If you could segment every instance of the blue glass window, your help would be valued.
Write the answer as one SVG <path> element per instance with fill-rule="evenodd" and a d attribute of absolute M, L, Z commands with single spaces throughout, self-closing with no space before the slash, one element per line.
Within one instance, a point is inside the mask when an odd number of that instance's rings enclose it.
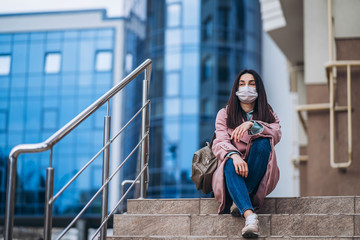
<path fill-rule="evenodd" d="M 8 90 L 10 83 L 10 78 L 7 76 L 0 76 L 0 87 L 1 95 Z"/>
<path fill-rule="evenodd" d="M 46 51 L 51 52 L 56 52 L 61 51 L 61 49 L 62 41 L 60 40 L 48 40 L 46 43 Z"/>
<path fill-rule="evenodd" d="M 113 47 L 113 40 L 111 39 L 100 39 L 96 41 L 96 45 L 97 49 L 112 49 Z"/>
<path fill-rule="evenodd" d="M 45 33 L 30 33 L 30 40 L 33 41 L 38 40 L 36 41 L 41 41 L 45 39 Z"/>
<path fill-rule="evenodd" d="M 100 38 L 104 38 L 108 39 L 113 37 L 114 33 L 114 30 L 112 29 L 100 29 L 102 30 L 98 30 L 97 33 L 97 37 Z"/>
<path fill-rule="evenodd" d="M 22 131 L 24 127 L 24 103 L 23 101 L 19 101 L 13 100 L 10 102 L 9 115 L 9 121 L 8 123 L 10 132 L 11 131 Z M 11 135 L 10 133 L 9 136 Z"/>
<path fill-rule="evenodd" d="M 96 71 L 101 72 L 111 71 L 112 69 L 112 52 L 110 51 L 98 51 L 96 55 L 96 63 L 95 67 Z"/>
<path fill-rule="evenodd" d="M 0 75 L 9 75 L 10 71 L 11 61 L 11 55 L 0 55 Z"/>
<path fill-rule="evenodd" d="M 44 64 L 44 45 L 42 42 L 38 41 L 33 41 L 30 43 L 29 54 L 29 59 L 31 59 L 29 62 L 29 73 L 42 73 Z"/>
<path fill-rule="evenodd" d="M 169 4 L 167 7 L 167 27 L 176 27 L 180 26 L 181 20 L 181 8 L 180 4 L 176 3 L 178 4 Z"/>
<path fill-rule="evenodd" d="M 21 33 L 19 34 L 15 34 L 14 37 L 14 41 L 27 41 L 28 39 L 28 34 L 25 34 Z"/>
<path fill-rule="evenodd" d="M 182 40 L 181 34 L 181 30 L 177 29 L 168 29 L 166 32 L 166 45 L 177 45 L 181 44 Z"/>
<path fill-rule="evenodd" d="M 43 128 L 46 130 L 54 130 L 57 128 L 58 114 L 57 110 L 55 109 L 45 109 L 43 112 Z"/>
<path fill-rule="evenodd" d="M 126 55 L 125 62 L 125 68 L 127 72 L 131 72 L 131 71 L 133 68 L 133 55 L 131 53 L 127 53 Z"/>
<path fill-rule="evenodd" d="M 7 128 L 7 111 L 0 111 L 0 132 L 2 132 L 6 130 Z"/>
<path fill-rule="evenodd" d="M 26 103 L 26 128 L 27 131 L 31 130 L 40 131 L 41 129 L 41 99 L 39 96 L 38 98 L 34 97 L 32 98 L 30 98 Z"/>
<path fill-rule="evenodd" d="M 210 79 L 212 76 L 212 62 L 210 57 L 209 57 L 205 59 L 203 65 L 203 69 L 204 67 L 203 72 L 204 75 L 203 80 L 205 81 L 210 80 Z"/>
<path fill-rule="evenodd" d="M 198 99 L 194 98 L 185 98 L 184 100 L 183 98 L 183 103 L 182 110 L 183 114 L 197 114 L 198 110 Z"/>
<path fill-rule="evenodd" d="M 47 53 L 46 55 L 45 66 L 45 70 L 44 68 L 45 73 L 50 74 L 55 74 L 60 72 L 61 68 L 61 54 L 59 53 Z"/>
<path fill-rule="evenodd" d="M 175 96 L 179 95 L 179 82 L 180 80 L 179 73 L 169 73 L 168 75 L 167 73 L 166 90 L 166 95 L 169 96 Z"/>
<path fill-rule="evenodd" d="M 169 116 L 172 115 L 179 115 L 180 113 L 180 99 L 176 98 L 171 98 L 173 99 L 166 99 L 165 104 L 165 114 Z"/>
<path fill-rule="evenodd" d="M 78 61 L 80 68 L 79 70 L 82 71 L 93 71 L 94 61 L 94 56 L 95 50 L 94 41 L 87 40 L 83 40 L 79 42 L 80 52 L 78 55 L 79 58 Z"/>
<path fill-rule="evenodd" d="M 0 34 L 0 41 L 11 41 L 12 39 L 12 35 L 10 34 Z"/>
<path fill-rule="evenodd" d="M 213 34 L 213 23 L 212 18 L 210 18 L 206 20 L 204 24 L 203 37 L 204 41 L 205 40 L 211 39 L 211 38 Z"/>
<path fill-rule="evenodd" d="M 7 54 L 11 52 L 11 43 L 9 42 L 1 42 L 0 40 L 0 54 Z"/>
<path fill-rule="evenodd" d="M 64 33 L 64 39 L 75 39 L 79 37 L 79 32 L 77 31 L 67 31 L 65 32 Z"/>
<path fill-rule="evenodd" d="M 167 54 L 166 55 L 166 60 L 165 65 L 166 63 L 166 69 L 169 70 L 179 70 L 181 65 L 181 54 L 179 53 L 169 53 Z"/>
<path fill-rule="evenodd" d="M 63 34 L 61 33 L 63 32 L 58 32 L 52 31 L 54 32 L 48 32 L 47 35 L 47 40 L 59 40 L 61 39 Z"/>
<path fill-rule="evenodd" d="M 12 65 L 12 73 L 25 73 L 26 71 L 27 59 L 27 52 L 28 46 L 26 43 L 20 42 L 15 42 L 13 46 L 12 63 L 17 63 Z"/>

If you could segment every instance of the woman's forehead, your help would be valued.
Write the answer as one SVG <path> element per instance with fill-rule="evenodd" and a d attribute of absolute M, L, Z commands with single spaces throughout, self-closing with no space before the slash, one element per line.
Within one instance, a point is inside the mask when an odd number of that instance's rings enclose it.
<path fill-rule="evenodd" d="M 240 81 L 246 81 L 255 80 L 252 74 L 247 73 L 243 74 L 240 78 Z"/>

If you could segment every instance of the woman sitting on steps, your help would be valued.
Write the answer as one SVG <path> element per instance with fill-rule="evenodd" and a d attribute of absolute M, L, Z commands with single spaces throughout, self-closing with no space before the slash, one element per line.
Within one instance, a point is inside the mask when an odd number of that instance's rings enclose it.
<path fill-rule="evenodd" d="M 263 83 L 261 77 L 253 70 L 242 70 L 235 79 L 227 106 L 218 112 L 216 120 L 216 138 L 213 143 L 212 149 L 214 153 L 219 160 L 217 169 L 213 175 L 212 184 L 215 197 L 220 203 L 218 213 L 229 213 L 241 215 L 246 219 L 242 234 L 245 237 L 257 237 L 259 234 L 259 227 L 258 218 L 255 212 L 262 206 L 265 197 L 273 191 L 279 179 L 279 171 L 274 150 L 274 146 L 280 141 L 281 135 L 279 120 L 268 103 Z M 231 205 L 235 202 L 237 208 Z"/>

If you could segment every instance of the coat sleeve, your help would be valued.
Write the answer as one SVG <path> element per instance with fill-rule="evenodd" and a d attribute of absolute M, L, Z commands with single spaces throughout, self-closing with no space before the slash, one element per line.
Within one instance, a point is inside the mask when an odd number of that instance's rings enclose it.
<path fill-rule="evenodd" d="M 218 159 L 222 161 L 226 158 L 227 153 L 234 151 L 238 152 L 238 149 L 232 144 L 226 123 L 226 112 L 225 107 L 218 112 L 216 119 L 215 126 L 216 139 L 213 141 L 212 150 L 214 154 L 217 158 Z"/>
<path fill-rule="evenodd" d="M 263 126 L 263 130 L 260 132 L 254 135 L 252 135 L 256 138 L 257 135 L 264 136 L 269 136 L 269 135 L 273 137 L 274 145 L 275 145 L 280 141 L 281 137 L 281 128 L 279 120 L 277 116 L 274 112 L 271 111 L 275 119 L 275 122 L 271 123 L 267 123 L 262 121 L 256 120 L 255 121 Z"/>

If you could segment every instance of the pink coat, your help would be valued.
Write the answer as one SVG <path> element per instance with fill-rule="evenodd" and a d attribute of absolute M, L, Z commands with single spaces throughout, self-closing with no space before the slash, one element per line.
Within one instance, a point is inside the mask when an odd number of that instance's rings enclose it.
<path fill-rule="evenodd" d="M 229 157 L 225 157 L 227 153 L 234 151 L 238 151 L 243 159 L 247 159 L 251 145 L 253 140 L 260 137 L 265 137 L 270 139 L 271 147 L 271 152 L 269 158 L 269 160 L 265 174 L 259 185 L 258 189 L 251 201 L 255 211 L 258 211 L 262 205 L 266 196 L 272 192 L 275 188 L 279 179 L 279 170 L 277 164 L 274 146 L 280 141 L 281 135 L 279 120 L 274 112 L 275 122 L 270 124 L 268 123 L 256 120 L 260 124 L 263 126 L 263 130 L 259 133 L 251 136 L 247 131 L 238 143 L 233 140 L 230 140 L 233 129 L 228 129 L 226 123 L 227 115 L 225 107 L 218 112 L 216 120 L 216 138 L 213 143 L 212 149 L 215 156 L 219 159 L 218 166 L 212 178 L 212 186 L 215 197 L 220 203 L 218 213 L 222 213 L 225 208 L 225 192 L 224 169 L 225 163 Z"/>

